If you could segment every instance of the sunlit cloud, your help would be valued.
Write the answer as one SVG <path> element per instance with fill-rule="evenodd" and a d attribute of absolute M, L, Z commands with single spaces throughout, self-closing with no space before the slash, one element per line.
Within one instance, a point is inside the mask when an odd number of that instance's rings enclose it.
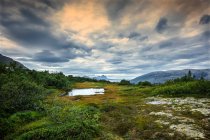
<path fill-rule="evenodd" d="M 61 10 L 56 13 L 54 17 L 55 22 L 57 22 L 61 28 L 61 29 L 66 30 L 71 30 L 75 31 L 81 35 L 86 35 L 93 32 L 105 30 L 105 28 L 109 26 L 109 21 L 102 6 L 103 5 L 98 4 L 96 0 L 92 0 L 90 1 L 82 1 L 82 3 L 76 3 L 78 2 L 72 3 L 74 2 L 65 5 Z"/>

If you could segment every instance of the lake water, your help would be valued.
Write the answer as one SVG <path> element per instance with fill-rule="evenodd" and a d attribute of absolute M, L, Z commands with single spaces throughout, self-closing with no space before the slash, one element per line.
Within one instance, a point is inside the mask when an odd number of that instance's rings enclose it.
<path fill-rule="evenodd" d="M 104 91 L 106 91 L 102 88 L 87 88 L 85 89 L 73 89 L 73 90 L 69 92 L 69 96 L 86 95 L 91 95 L 100 94 L 104 94 Z"/>

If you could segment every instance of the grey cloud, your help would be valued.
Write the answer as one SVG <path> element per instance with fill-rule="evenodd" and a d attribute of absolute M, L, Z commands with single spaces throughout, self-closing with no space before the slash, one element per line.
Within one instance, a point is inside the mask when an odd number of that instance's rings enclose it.
<path fill-rule="evenodd" d="M 147 52 L 151 50 L 152 50 L 153 47 L 149 45 L 148 46 L 144 46 L 144 47 L 140 49 L 140 52 Z"/>
<path fill-rule="evenodd" d="M 114 47 L 115 45 L 116 44 L 109 42 L 101 41 L 97 43 L 96 42 L 96 46 L 95 44 L 94 47 L 100 50 L 105 51 L 110 48 Z"/>
<path fill-rule="evenodd" d="M 135 66 L 130 67 L 133 69 L 140 69 L 145 68 L 154 67 L 154 65 L 150 63 L 146 63 L 148 64 L 139 64 Z M 156 65 L 161 65 L 158 63 L 156 63 Z"/>
<path fill-rule="evenodd" d="M 123 62 L 119 61 L 113 61 L 110 63 L 115 64 L 121 64 Z"/>
<path fill-rule="evenodd" d="M 41 2 L 45 4 L 49 7 L 53 8 L 54 9 L 58 9 L 62 8 L 64 4 L 72 0 L 59 0 L 61 1 L 53 0 L 38 0 Z"/>
<path fill-rule="evenodd" d="M 201 56 L 204 56 L 206 51 L 206 49 L 204 48 L 200 49 L 194 49 L 186 51 L 183 51 L 182 53 L 175 55 L 170 56 L 169 59 L 169 60 L 184 59 L 188 59 L 197 58 Z"/>
<path fill-rule="evenodd" d="M 119 58 L 115 57 L 117 58 L 113 58 L 106 61 L 108 62 L 115 65 L 117 64 L 121 64 L 123 60 L 121 59 L 123 58 Z"/>
<path fill-rule="evenodd" d="M 66 2 L 70 1 L 72 0 L 59 0 L 61 1 L 53 0 L 38 0 L 34 1 L 22 0 L 16 0 L 18 1 L 10 0 L 1 0 L 1 5 L 4 7 L 2 8 L 6 7 L 11 9 L 15 7 L 20 7 L 24 6 L 30 8 L 38 10 L 42 10 L 47 11 L 50 9 L 48 8 L 58 9 L 62 7 Z"/>
<path fill-rule="evenodd" d="M 147 36 L 143 36 L 139 39 L 140 41 L 149 40 L 149 37 Z"/>
<path fill-rule="evenodd" d="M 89 34 L 89 37 L 94 40 L 97 40 L 95 41 L 102 39 L 111 37 L 110 36 L 110 34 L 105 33 L 101 33 L 96 32 Z"/>
<path fill-rule="evenodd" d="M 174 0 L 174 5 L 171 6 L 175 6 L 179 7 L 179 12 L 180 10 L 183 14 L 188 15 L 190 15 L 192 13 L 200 13 L 206 9 L 208 9 L 210 5 L 210 4 L 209 0 L 200 0 L 199 2 L 196 0 L 190 0 L 186 1 L 180 0 Z"/>
<path fill-rule="evenodd" d="M 86 48 L 82 48 L 82 46 L 78 47 L 80 48 L 69 48 L 63 49 L 59 51 L 58 49 L 58 51 L 61 55 L 61 56 L 65 57 L 69 59 L 73 59 L 78 57 L 82 57 L 91 56 L 92 54 L 92 49 L 90 48 L 84 47 Z"/>
<path fill-rule="evenodd" d="M 26 19 L 29 24 L 35 24 L 45 26 L 49 26 L 49 24 L 35 14 L 35 13 L 28 9 L 24 8 L 20 9 L 20 12 L 25 19 Z"/>
<path fill-rule="evenodd" d="M 210 58 L 207 56 L 203 56 L 198 58 L 192 59 L 186 64 L 194 64 L 202 62 L 209 62 L 209 66 L 210 64 Z"/>
<path fill-rule="evenodd" d="M 207 40 L 207 42 L 210 38 L 210 30 L 206 30 L 208 31 L 204 31 L 202 34 L 201 39 Z"/>
<path fill-rule="evenodd" d="M 165 18 L 160 18 L 160 19 L 157 24 L 155 28 L 155 29 L 158 33 L 162 33 L 167 29 L 168 25 L 167 22 L 169 21 Z"/>
<path fill-rule="evenodd" d="M 3 21 L 2 24 L 6 29 L 7 36 L 14 41 L 18 42 L 21 46 L 31 46 L 29 47 L 38 46 L 49 46 L 57 44 L 57 40 L 52 36 L 49 30 L 44 29 L 36 29 L 36 30 L 32 27 L 22 26 L 27 23 L 22 22 L 12 21 Z"/>
<path fill-rule="evenodd" d="M 137 38 L 141 36 L 141 34 L 137 32 L 131 32 L 128 37 L 128 38 L 132 39 L 133 38 Z"/>
<path fill-rule="evenodd" d="M 55 55 L 55 54 L 48 50 L 43 50 L 42 52 L 36 53 L 32 60 L 35 61 L 43 62 L 54 63 L 63 62 L 67 62 L 70 60 L 66 58 L 65 57 L 61 56 L 60 57 Z"/>
<path fill-rule="evenodd" d="M 118 34 L 118 37 L 121 38 L 128 38 L 132 40 L 141 41 L 148 40 L 148 36 L 142 35 L 140 33 L 136 32 L 130 32 L 128 35 L 121 33 Z"/>
<path fill-rule="evenodd" d="M 129 0 L 109 0 L 105 2 L 105 7 L 109 17 L 111 21 L 119 20 L 117 19 L 120 18 L 121 15 L 123 15 L 123 11 L 126 7 L 126 6 L 130 4 L 132 2 Z"/>
<path fill-rule="evenodd" d="M 189 60 L 193 59 L 195 60 L 199 58 L 203 57 L 203 58 L 202 62 L 204 59 L 209 60 L 210 60 L 209 55 L 210 50 L 209 48 L 209 44 L 204 42 L 207 40 L 203 40 L 203 34 L 206 34 L 210 36 L 210 34 L 207 33 L 209 32 L 205 32 L 193 37 L 183 38 L 174 38 L 154 44 L 146 46 L 140 50 L 139 55 L 139 59 L 144 60 L 154 61 L 159 60 L 157 61 L 162 61 L 166 64 L 178 59 L 189 59 Z M 192 61 L 195 62 L 197 61 Z"/>
<path fill-rule="evenodd" d="M 22 4 L 17 4 L 14 8 L 18 12 L 19 10 L 20 14 L 16 13 L 11 13 L 7 8 L 9 7 L 2 7 L 4 8 L 6 12 L 2 11 L 6 17 L 2 18 L 1 19 L 1 25 L 6 29 L 5 33 L 7 37 L 15 41 L 16 41 L 22 45 L 25 46 L 25 45 L 30 46 L 36 45 L 37 46 L 41 45 L 43 46 L 54 45 L 52 44 L 58 45 L 56 38 L 52 35 L 50 28 L 50 24 L 46 21 L 43 20 L 46 19 L 42 16 L 44 15 L 38 15 L 38 11 L 32 11 L 26 4 L 27 9 L 25 8 L 21 8 Z M 25 19 L 12 18 L 11 15 L 13 15 L 24 18 Z M 10 2 L 12 1 L 7 1 Z"/>
<path fill-rule="evenodd" d="M 47 65 L 48 66 L 47 62 L 48 64 L 49 62 L 49 66 L 57 66 L 55 65 L 59 66 L 56 63 L 68 62 L 69 60 L 69 59 L 63 56 L 59 56 L 54 54 L 54 53 L 49 50 L 44 50 L 42 51 L 34 54 L 34 55 L 26 57 L 24 57 L 16 58 L 20 61 L 25 62 L 34 62 L 32 61 L 40 62 L 44 62 L 46 66 Z"/>
<path fill-rule="evenodd" d="M 118 36 L 119 38 L 123 38 L 126 37 L 123 33 L 119 33 Z"/>
<path fill-rule="evenodd" d="M 78 74 L 95 74 L 100 73 L 100 71 L 96 71 L 95 69 L 88 67 L 88 68 L 84 66 L 82 67 L 78 67 L 64 68 L 61 69 L 64 73 L 73 74 L 73 73 Z"/>
<path fill-rule="evenodd" d="M 137 41 L 141 41 L 148 40 L 148 36 L 144 36 L 137 32 L 131 32 L 128 36 L 129 39 L 132 39 Z"/>
<path fill-rule="evenodd" d="M 31 47 L 36 47 L 34 48 L 41 47 L 39 48 L 45 47 L 55 49 L 53 50 L 60 49 L 72 48 L 79 49 L 84 49 L 84 51 L 86 47 L 77 44 L 71 41 L 67 41 L 66 38 L 67 37 L 61 36 L 55 37 L 52 33 L 49 27 L 44 27 L 44 29 L 40 28 L 36 29 L 32 27 L 34 26 L 29 27 L 27 26 L 22 26 L 23 24 L 27 24 L 25 23 L 12 21 L 6 22 L 3 21 L 2 24 L 3 25 L 6 27 L 6 32 L 9 38 L 18 43 L 22 46 Z"/>
<path fill-rule="evenodd" d="M 50 6 L 49 2 L 55 4 L 62 5 L 63 2 L 58 3 L 53 0 L 45 3 L 41 0 L 35 2 L 22 0 L 18 3 L 19 2 L 8 0 L 9 1 L 3 0 L 3 10 L 0 11 L 0 13 L 3 18 L 0 18 L 0 26 L 4 28 L 3 32 L 4 36 L 19 44 L 20 46 L 28 48 L 40 49 L 44 48 L 62 54 L 66 57 L 70 59 L 78 57 L 82 57 L 90 55 L 91 49 L 80 43 L 77 43 L 67 38 L 66 34 L 61 33 L 55 36 L 55 34 L 53 31 L 54 26 L 50 21 L 46 20 L 46 16 L 50 15 L 52 10 L 51 8 L 55 6 Z M 58 9 L 54 9 L 54 11 Z M 36 6 L 41 5 L 43 6 Z M 12 12 L 15 11 L 15 13 Z M 43 7 L 44 4 L 44 9 Z M 64 60 L 59 60 L 62 61 Z"/>
<path fill-rule="evenodd" d="M 210 22 L 210 15 L 203 15 L 200 19 L 199 24 L 209 24 Z"/>
<path fill-rule="evenodd" d="M 164 48 L 172 46 L 174 44 L 170 41 L 163 41 L 165 42 L 161 42 L 159 46 L 159 48 Z"/>

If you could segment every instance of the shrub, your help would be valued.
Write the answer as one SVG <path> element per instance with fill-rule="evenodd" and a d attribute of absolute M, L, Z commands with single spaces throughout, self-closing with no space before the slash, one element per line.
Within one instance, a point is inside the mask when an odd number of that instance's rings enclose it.
<path fill-rule="evenodd" d="M 152 84 L 151 83 L 147 81 L 142 81 L 144 82 L 139 82 L 138 85 L 143 86 L 152 86 Z"/>
<path fill-rule="evenodd" d="M 22 112 L 18 112 L 12 115 L 7 119 L 5 118 L 1 118 L 0 121 L 0 138 L 3 137 L 9 133 L 11 133 L 15 131 L 16 129 L 20 128 L 25 124 L 29 122 L 33 121 L 39 118 L 40 118 L 41 115 L 37 112 L 33 111 L 26 111 Z"/>
<path fill-rule="evenodd" d="M 47 137 L 58 138 L 62 137 L 60 138 L 85 139 L 91 139 L 97 135 L 99 134 L 100 127 L 99 122 L 99 118 L 100 114 L 98 109 L 92 106 L 81 106 L 69 107 L 59 106 L 55 106 L 48 110 L 48 115 L 55 124 L 52 128 L 44 128 L 40 130 L 36 130 L 31 137 L 31 138 L 44 137 L 49 138 Z M 41 131 L 44 131 L 44 134 L 41 133 Z"/>
<path fill-rule="evenodd" d="M 1 104 L 1 110 L 7 112 L 13 113 L 13 112 L 31 109 L 37 109 L 39 108 L 40 100 L 44 98 L 45 89 L 35 83 L 25 80 L 22 81 L 15 82 L 9 82 L 5 84 L 1 87 L 1 92 L 0 96 Z"/>
<path fill-rule="evenodd" d="M 4 139 L 4 136 L 9 132 L 11 132 L 12 127 L 11 122 L 10 124 L 7 118 L 1 118 L 0 116 L 0 139 Z"/>
<path fill-rule="evenodd" d="M 18 112 L 14 114 L 9 117 L 9 122 L 16 125 L 21 125 L 25 123 L 27 123 L 33 121 L 37 119 L 41 116 L 38 112 L 32 111 L 26 111 L 22 112 Z"/>
<path fill-rule="evenodd" d="M 121 80 L 119 83 L 119 85 L 131 85 L 130 81 L 125 80 Z"/>
<path fill-rule="evenodd" d="M 174 83 L 173 85 L 169 84 L 171 85 L 165 85 L 157 87 L 154 91 L 153 89 L 153 92 L 155 94 L 162 94 L 173 95 L 194 94 L 209 96 L 210 94 L 210 81 L 205 81 L 197 80 L 199 81 L 184 82 Z"/>

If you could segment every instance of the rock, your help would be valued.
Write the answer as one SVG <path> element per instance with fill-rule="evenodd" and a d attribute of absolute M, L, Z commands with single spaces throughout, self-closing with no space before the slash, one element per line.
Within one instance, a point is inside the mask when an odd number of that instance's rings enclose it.
<path fill-rule="evenodd" d="M 177 131 L 177 132 L 182 133 L 189 137 L 196 139 L 202 138 L 203 140 L 205 137 L 203 133 L 204 132 L 199 131 L 200 129 L 199 130 L 197 129 L 192 125 L 183 124 L 179 124 L 177 125 L 172 125 L 171 124 L 170 129 Z"/>
<path fill-rule="evenodd" d="M 169 113 L 161 112 L 151 112 L 149 115 L 161 116 L 172 117 L 173 115 Z"/>
<path fill-rule="evenodd" d="M 168 122 L 160 120 L 156 120 L 155 122 L 163 125 L 169 125 L 171 123 L 169 122 Z"/>
<path fill-rule="evenodd" d="M 154 122 L 159 124 L 163 127 L 164 126 L 169 126 L 170 130 L 174 130 L 174 133 L 178 133 L 184 137 L 188 137 L 185 139 L 205 139 L 205 137 L 209 137 L 210 133 L 209 134 L 210 116 L 210 99 L 208 98 L 195 98 L 191 97 L 183 98 L 173 98 L 153 97 L 148 97 L 150 98 L 146 98 L 146 104 L 149 104 L 154 105 L 150 108 L 157 110 L 158 109 L 163 109 L 157 112 L 150 112 L 149 115 L 158 116 L 156 120 L 154 120 Z M 158 107 L 153 107 L 156 106 Z"/>
<path fill-rule="evenodd" d="M 193 119 L 185 117 L 175 116 L 171 119 L 178 120 L 178 122 L 183 123 L 194 123 L 195 121 Z"/>
<path fill-rule="evenodd" d="M 155 105 L 162 104 L 171 104 L 171 103 L 164 101 L 150 101 L 152 102 L 148 102 L 147 104 L 151 104 Z"/>
<path fill-rule="evenodd" d="M 192 97 L 182 98 L 169 98 L 153 97 L 148 97 L 150 98 L 146 98 L 147 104 L 166 104 L 171 105 L 169 104 L 176 105 L 191 105 L 193 107 L 197 107 L 195 108 L 202 107 L 206 107 L 208 106 L 207 103 L 210 103 L 210 99 L 209 98 L 205 98 L 197 99 Z"/>
<path fill-rule="evenodd" d="M 190 111 L 196 112 L 197 111 L 204 115 L 205 116 L 206 116 L 210 115 L 210 109 L 202 108 L 195 108 L 197 109 L 193 109 Z"/>

